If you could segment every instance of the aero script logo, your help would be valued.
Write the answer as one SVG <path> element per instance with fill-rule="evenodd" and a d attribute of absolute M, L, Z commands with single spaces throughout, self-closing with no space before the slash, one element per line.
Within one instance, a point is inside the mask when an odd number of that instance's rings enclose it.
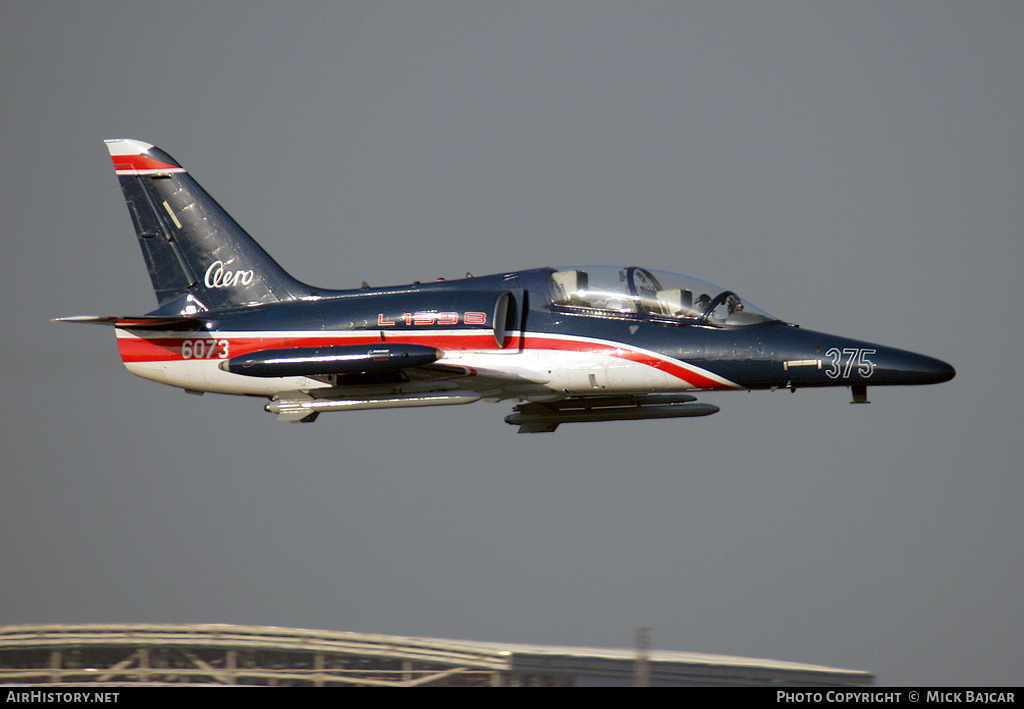
<path fill-rule="evenodd" d="M 225 263 L 220 260 L 213 262 L 205 273 L 204 282 L 207 287 L 220 289 L 251 284 L 254 279 L 254 270 L 229 270 L 225 267 L 232 265 L 234 258 Z"/>

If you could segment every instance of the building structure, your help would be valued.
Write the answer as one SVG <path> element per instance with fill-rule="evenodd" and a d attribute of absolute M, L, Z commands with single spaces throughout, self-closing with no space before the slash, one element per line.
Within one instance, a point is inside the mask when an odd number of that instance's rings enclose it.
<path fill-rule="evenodd" d="M 361 633 L 227 625 L 93 624 L 89 625 L 25 625 L 0 627 L 0 685 L 137 685 L 390 686 L 628 686 L 634 683 L 638 662 L 643 666 L 642 676 L 653 686 L 863 686 L 874 682 L 871 673 L 781 661 L 671 651 L 564 647 L 405 637 Z"/>

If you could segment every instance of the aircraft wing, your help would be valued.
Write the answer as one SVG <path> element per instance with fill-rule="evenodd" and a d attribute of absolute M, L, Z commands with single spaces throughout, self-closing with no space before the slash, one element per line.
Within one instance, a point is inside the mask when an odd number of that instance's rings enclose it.
<path fill-rule="evenodd" d="M 315 378 L 335 376 L 334 384 L 339 387 L 407 381 L 420 382 L 464 378 L 473 378 L 472 389 L 482 392 L 507 388 L 512 385 L 527 385 L 548 382 L 548 377 L 540 372 L 520 367 L 482 367 L 470 364 L 460 364 L 458 359 L 440 362 L 446 353 L 434 346 L 411 343 L 376 342 L 369 344 L 262 350 L 241 355 L 221 362 L 220 368 L 231 373 L 256 377 L 305 376 Z"/>

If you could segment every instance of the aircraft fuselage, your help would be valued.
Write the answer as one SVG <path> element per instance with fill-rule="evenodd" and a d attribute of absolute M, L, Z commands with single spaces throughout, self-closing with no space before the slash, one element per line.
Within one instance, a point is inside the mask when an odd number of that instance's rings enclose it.
<path fill-rule="evenodd" d="M 459 387 L 479 392 L 481 397 L 533 399 L 611 394 L 936 383 L 952 378 L 953 369 L 939 360 L 888 347 L 803 329 L 775 320 L 731 328 L 652 316 L 646 313 L 597 312 L 581 307 L 559 307 L 552 303 L 544 280 L 551 269 L 538 269 L 491 276 L 384 288 L 324 292 L 305 300 L 237 308 L 201 316 L 203 330 L 154 332 L 121 327 L 118 331 L 119 352 L 130 370 L 141 376 L 190 390 L 268 396 L 296 389 L 327 389 L 338 386 L 336 379 L 301 377 L 264 378 L 230 373 L 222 363 L 266 350 L 407 344 L 441 349 L 433 382 L 444 379 L 443 366 L 459 372 Z M 424 389 L 424 384 L 377 376 L 371 372 L 352 378 L 348 387 L 383 387 L 396 391 Z M 515 373 L 498 387 L 485 374 L 499 371 Z M 496 305 L 505 297 L 504 322 L 496 323 Z M 484 372 L 485 385 L 477 386 L 472 380 L 475 372 Z"/>

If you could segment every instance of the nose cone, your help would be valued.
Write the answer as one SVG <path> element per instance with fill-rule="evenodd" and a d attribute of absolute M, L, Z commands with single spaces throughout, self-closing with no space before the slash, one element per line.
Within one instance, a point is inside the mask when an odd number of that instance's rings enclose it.
<path fill-rule="evenodd" d="M 950 365 L 940 360 L 933 360 L 938 366 L 937 376 L 931 383 L 939 383 L 948 381 L 955 377 L 956 373 L 955 369 Z"/>
<path fill-rule="evenodd" d="M 945 361 L 912 352 L 876 344 L 809 331 L 786 331 L 780 342 L 783 366 L 795 386 L 908 385 L 934 384 L 951 380 L 956 374 L 955 369 Z"/>
<path fill-rule="evenodd" d="M 878 366 L 879 383 L 906 384 L 934 384 L 951 380 L 956 374 L 955 369 L 944 361 L 915 353 L 883 347 L 879 347 Z"/>

